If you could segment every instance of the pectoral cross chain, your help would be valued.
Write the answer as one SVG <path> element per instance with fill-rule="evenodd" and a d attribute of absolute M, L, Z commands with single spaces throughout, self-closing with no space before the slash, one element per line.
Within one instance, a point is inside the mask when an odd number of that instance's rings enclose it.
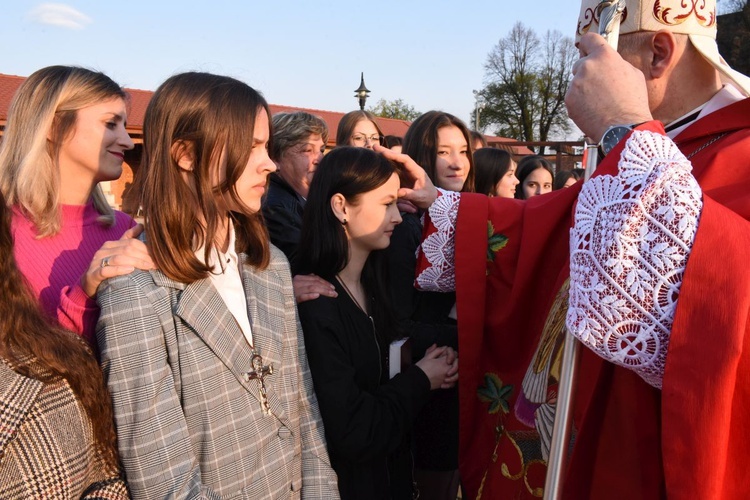
<path fill-rule="evenodd" d="M 264 366 L 262 356 L 253 350 L 251 361 L 252 370 L 244 374 L 245 381 L 258 380 L 259 382 L 259 397 L 261 404 L 261 409 L 265 415 L 270 415 L 271 412 L 265 384 L 265 376 L 273 374 L 273 363 Z"/>

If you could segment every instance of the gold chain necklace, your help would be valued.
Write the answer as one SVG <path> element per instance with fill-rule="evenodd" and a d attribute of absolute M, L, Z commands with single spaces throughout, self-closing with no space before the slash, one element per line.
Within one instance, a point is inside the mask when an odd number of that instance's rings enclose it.
<path fill-rule="evenodd" d="M 342 277 L 337 273 L 336 278 L 339 282 L 344 288 L 347 293 L 359 309 L 363 312 L 369 317 L 369 314 L 356 298 L 344 281 Z"/>

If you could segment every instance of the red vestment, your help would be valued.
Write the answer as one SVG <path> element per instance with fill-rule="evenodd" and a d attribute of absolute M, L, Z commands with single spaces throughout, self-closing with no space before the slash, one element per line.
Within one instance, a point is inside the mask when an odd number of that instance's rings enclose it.
<path fill-rule="evenodd" d="M 682 285 L 670 339 L 662 392 L 648 385 L 637 374 L 603 360 L 583 347 L 574 404 L 574 442 L 563 489 L 565 498 L 738 498 L 750 491 L 750 475 L 745 473 L 744 461 L 750 430 L 750 351 L 742 346 L 750 331 L 750 268 L 744 261 L 750 257 L 750 99 L 746 99 L 699 119 L 674 140 L 693 165 L 693 173 L 704 193 L 704 207 Z M 555 298 L 568 277 L 568 244 L 574 204 L 582 185 L 578 185 L 524 202 L 469 194 L 461 195 L 455 240 L 455 260 L 460 352 L 460 467 L 465 498 L 534 498 L 542 495 L 546 470 L 540 437 L 548 431 L 544 418 L 555 405 L 560 346 L 557 307 L 566 297 Z M 598 168 L 597 175 L 616 173 L 621 143 Z M 522 387 L 525 375 L 545 391 L 543 401 L 536 400 Z M 659 122 L 650 122 L 637 128 L 664 133 Z"/>

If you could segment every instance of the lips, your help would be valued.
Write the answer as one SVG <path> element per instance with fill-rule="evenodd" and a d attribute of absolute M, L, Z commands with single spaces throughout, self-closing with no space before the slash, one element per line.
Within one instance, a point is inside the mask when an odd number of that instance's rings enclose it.
<path fill-rule="evenodd" d="M 120 160 L 124 160 L 124 153 L 113 151 L 107 151 L 111 154 L 116 157 Z"/>

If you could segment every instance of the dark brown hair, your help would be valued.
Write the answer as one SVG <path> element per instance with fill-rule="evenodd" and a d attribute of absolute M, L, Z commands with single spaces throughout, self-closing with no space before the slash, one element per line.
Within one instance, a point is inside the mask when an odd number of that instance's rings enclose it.
<path fill-rule="evenodd" d="M 110 396 L 105 386 L 100 368 L 91 350 L 82 339 L 73 333 L 53 325 L 46 315 L 42 312 L 23 275 L 18 268 L 13 253 L 13 243 L 10 226 L 10 210 L 0 194 L 0 355 L 18 374 L 47 383 L 53 383 L 60 378 L 65 379 L 91 422 L 95 442 L 106 463 L 117 463 L 117 445 Z"/>
<path fill-rule="evenodd" d="M 375 115 L 368 111 L 362 110 L 355 110 L 344 115 L 339 122 L 337 129 L 336 140 L 336 146 L 344 146 L 349 145 L 349 141 L 357 124 L 362 120 L 367 120 L 373 123 L 381 138 L 383 135 L 382 131 L 377 122 Z"/>
<path fill-rule="evenodd" d="M 527 155 L 518 162 L 516 173 L 519 182 L 516 187 L 515 199 L 526 199 L 524 194 L 523 187 L 524 180 L 534 171 L 541 168 L 547 171 L 550 175 L 550 179 L 553 180 L 555 175 L 551 163 L 543 157 L 538 155 Z"/>
<path fill-rule="evenodd" d="M 463 185 L 462 192 L 473 192 L 475 184 L 474 162 L 471 153 L 471 139 L 469 130 L 461 120 L 451 114 L 439 111 L 429 111 L 418 117 L 408 129 L 403 142 L 402 153 L 409 155 L 415 162 L 423 168 L 434 184 L 437 177 L 436 172 L 438 137 L 438 130 L 443 127 L 454 126 L 460 130 L 467 143 L 467 155 L 470 167 L 466 180 Z"/>
<path fill-rule="evenodd" d="M 268 111 L 268 105 L 259 93 L 244 83 L 229 77 L 203 73 L 192 72 L 175 75 L 164 82 L 153 95 L 144 118 L 144 146 L 142 166 L 138 172 L 135 183 L 142 188 L 141 203 L 145 214 L 147 239 L 155 263 L 165 275 L 179 282 L 188 283 L 207 277 L 211 269 L 206 264 L 215 245 L 213 238 L 227 213 L 220 208 L 216 196 L 231 199 L 231 206 L 245 207 L 237 212 L 231 212 L 237 238 L 237 250 L 247 254 L 249 264 L 263 269 L 268 265 L 270 254 L 267 232 L 261 215 L 243 204 L 236 191 L 236 183 L 245 168 L 254 143 L 255 116 L 262 110 Z M 194 159 L 192 171 L 196 193 L 192 192 L 181 176 L 173 146 L 181 144 L 191 146 Z M 226 179 L 218 186 L 212 186 L 222 153 L 226 162 Z M 200 261 L 193 252 L 202 245 L 205 249 L 204 262 Z"/>
<path fill-rule="evenodd" d="M 476 172 L 475 185 L 475 192 L 491 196 L 496 196 L 496 187 L 498 183 L 508 171 L 512 161 L 511 155 L 506 150 L 491 148 L 482 148 L 473 153 L 474 164 Z"/>

